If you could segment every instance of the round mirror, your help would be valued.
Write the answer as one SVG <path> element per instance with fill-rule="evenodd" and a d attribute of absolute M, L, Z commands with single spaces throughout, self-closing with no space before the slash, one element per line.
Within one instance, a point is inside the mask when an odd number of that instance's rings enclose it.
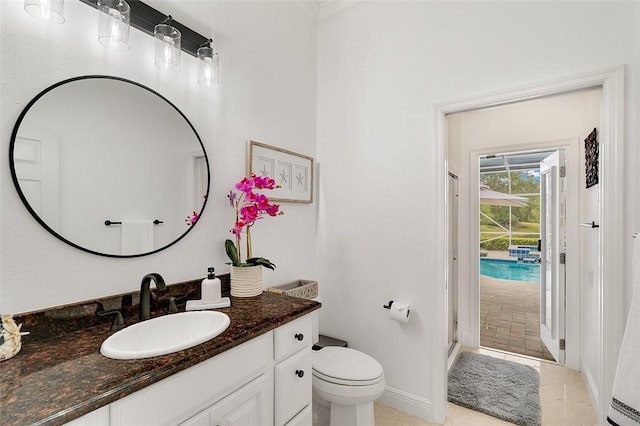
<path fill-rule="evenodd" d="M 22 112 L 13 130 L 10 148 L 11 173 L 18 192 L 26 207 L 37 221 L 56 237 L 77 248 L 99 255 L 114 257 L 132 257 L 150 254 L 169 247 L 187 234 L 194 226 L 188 218 L 200 215 L 205 206 L 209 188 L 209 163 L 200 137 L 184 114 L 164 97 L 151 89 L 129 80 L 106 76 L 82 76 L 57 83 L 37 95 Z"/>

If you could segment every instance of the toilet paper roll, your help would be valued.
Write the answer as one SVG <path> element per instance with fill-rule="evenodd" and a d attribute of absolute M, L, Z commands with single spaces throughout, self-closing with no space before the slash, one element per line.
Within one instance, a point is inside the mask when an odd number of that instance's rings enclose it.
<path fill-rule="evenodd" d="M 410 305 L 405 303 L 401 302 L 394 301 L 391 306 L 389 314 L 391 319 L 404 323 L 408 323 L 410 311 Z"/>

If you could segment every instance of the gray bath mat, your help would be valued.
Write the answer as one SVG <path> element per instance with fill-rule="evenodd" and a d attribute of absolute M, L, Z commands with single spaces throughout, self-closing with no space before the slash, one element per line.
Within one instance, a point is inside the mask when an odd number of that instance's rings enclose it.
<path fill-rule="evenodd" d="M 470 352 L 462 352 L 449 371 L 448 386 L 448 400 L 453 403 L 522 426 L 541 426 L 541 416 L 539 390 L 539 374 L 533 367 Z"/>

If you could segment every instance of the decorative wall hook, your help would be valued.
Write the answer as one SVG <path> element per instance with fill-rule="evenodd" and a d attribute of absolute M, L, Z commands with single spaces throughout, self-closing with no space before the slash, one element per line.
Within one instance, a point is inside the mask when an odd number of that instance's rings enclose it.
<path fill-rule="evenodd" d="M 592 223 L 581 223 L 580 226 L 587 227 L 595 228 L 599 228 L 599 225 L 595 223 L 595 221 L 590 222 Z"/>

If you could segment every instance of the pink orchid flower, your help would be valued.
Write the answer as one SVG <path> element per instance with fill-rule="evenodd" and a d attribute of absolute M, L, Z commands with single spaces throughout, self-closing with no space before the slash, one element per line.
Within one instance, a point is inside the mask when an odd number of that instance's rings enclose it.
<path fill-rule="evenodd" d="M 275 217 L 276 216 L 282 212 L 279 212 L 279 205 L 273 204 L 275 205 L 268 205 L 265 210 L 269 216 Z"/>
<path fill-rule="evenodd" d="M 265 215 L 273 217 L 283 214 L 280 210 L 278 204 L 270 204 L 267 196 L 261 193 L 254 192 L 254 190 L 271 190 L 279 188 L 274 179 L 266 176 L 257 176 L 253 174 L 249 177 L 245 177 L 234 186 L 237 193 L 231 190 L 227 196 L 231 207 L 235 209 L 235 221 L 234 226 L 230 231 L 235 237 L 235 244 L 229 240 L 224 245 L 231 244 L 231 250 L 232 254 L 229 255 L 234 265 L 241 263 L 240 245 L 242 233 L 246 233 L 247 259 L 254 259 L 251 252 L 251 237 L 250 228 Z M 263 266 L 276 267 L 267 260 L 261 258 Z"/>
<path fill-rule="evenodd" d="M 258 176 L 252 175 L 256 188 L 261 189 L 274 189 L 275 187 L 275 180 L 266 176 Z"/>
<path fill-rule="evenodd" d="M 187 226 L 190 226 L 196 223 L 199 218 L 199 216 L 194 210 L 192 214 L 192 215 L 187 217 L 186 222 L 187 222 Z"/>
<path fill-rule="evenodd" d="M 235 188 L 239 191 L 241 191 L 247 194 L 252 192 L 253 188 L 254 188 L 255 184 L 253 179 L 248 178 L 244 177 L 240 182 L 235 185 Z"/>

